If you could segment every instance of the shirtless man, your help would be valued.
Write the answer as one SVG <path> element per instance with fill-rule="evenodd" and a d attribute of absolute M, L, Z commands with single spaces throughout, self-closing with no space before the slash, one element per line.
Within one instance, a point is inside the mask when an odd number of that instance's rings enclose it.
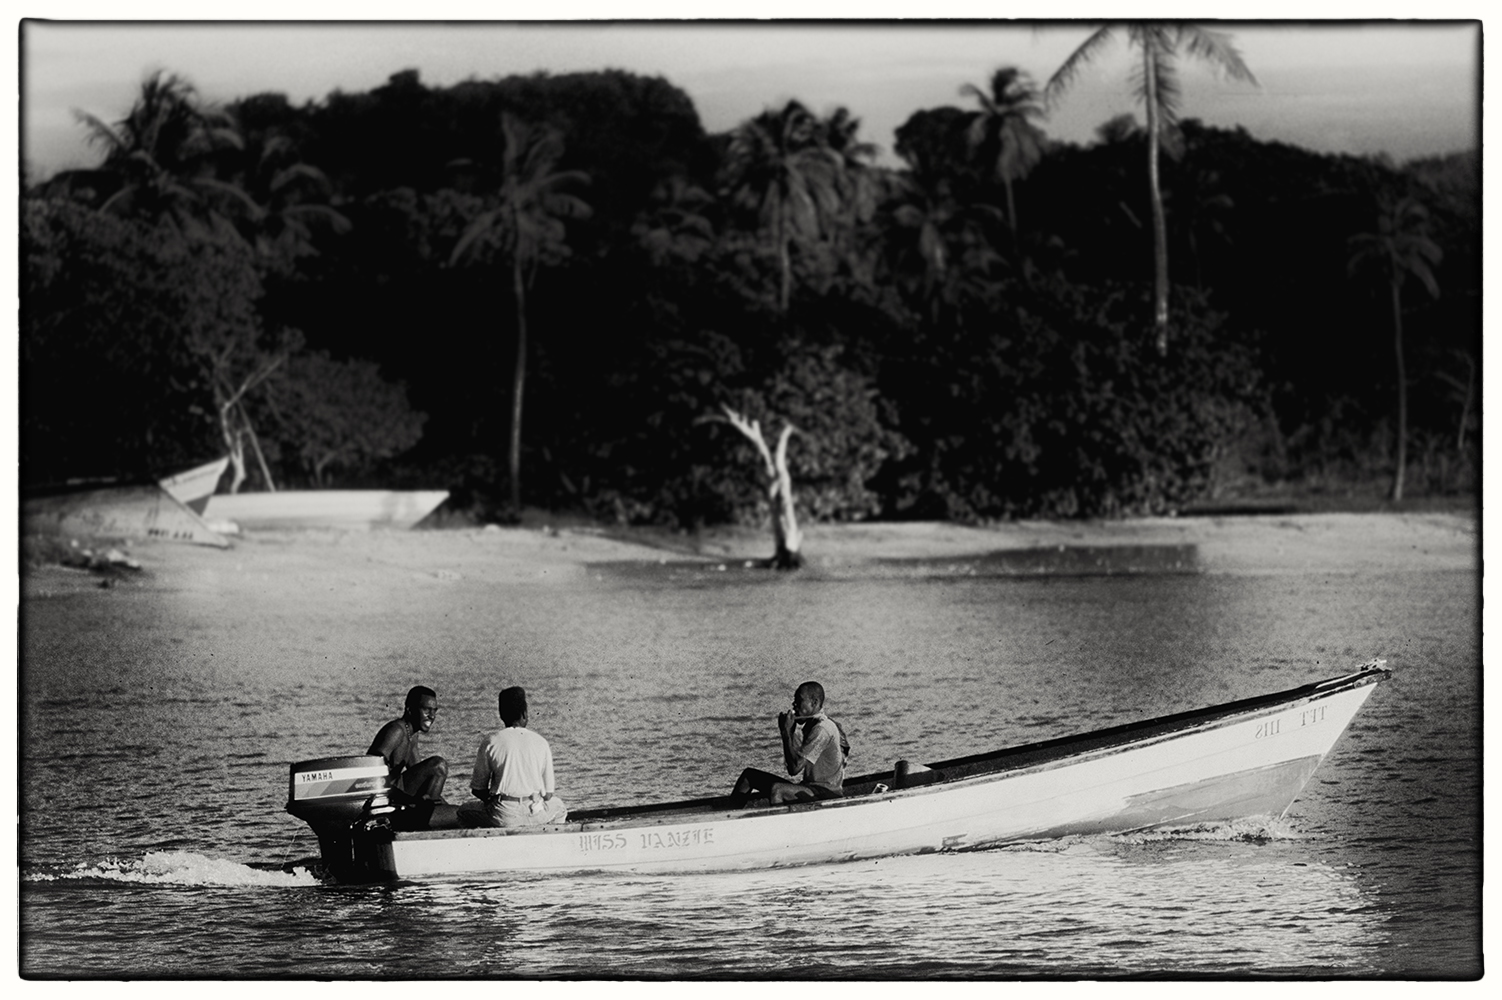
<path fill-rule="evenodd" d="M 528 729 L 529 715 L 525 690 L 518 686 L 502 690 L 498 696 L 498 713 L 505 726 L 481 740 L 471 782 L 473 794 L 480 801 L 459 811 L 461 825 L 511 828 L 564 821 L 568 811 L 556 794 L 551 749 L 542 736 Z"/>
<path fill-rule="evenodd" d="M 770 805 L 797 801 L 837 797 L 841 796 L 849 745 L 837 723 L 827 717 L 823 711 L 825 695 L 821 684 L 809 681 L 799 685 L 793 696 L 793 711 L 779 713 L 778 720 L 786 770 L 793 780 L 785 780 L 771 773 L 752 768 L 744 770 L 731 794 L 737 805 L 746 805 L 756 793 L 764 793 Z"/>
<path fill-rule="evenodd" d="M 426 686 L 415 686 L 407 693 L 403 715 L 385 725 L 376 735 L 367 753 L 383 757 L 394 778 L 392 798 L 400 804 L 414 807 L 406 819 L 420 829 L 452 827 L 457 823 L 456 808 L 445 803 L 442 794 L 449 771 L 445 759 L 437 755 L 418 760 L 419 735 L 431 731 L 438 709 L 436 693 Z"/>

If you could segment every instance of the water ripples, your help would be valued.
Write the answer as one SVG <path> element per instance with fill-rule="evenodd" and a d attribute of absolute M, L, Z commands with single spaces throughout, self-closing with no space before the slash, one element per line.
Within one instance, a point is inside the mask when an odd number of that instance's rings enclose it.
<path fill-rule="evenodd" d="M 822 580 L 727 572 L 691 585 L 589 578 L 540 588 L 467 579 L 420 592 L 408 608 L 378 601 L 309 616 L 290 590 L 255 621 L 222 628 L 233 609 L 212 591 L 160 597 L 161 607 L 41 603 L 28 607 L 23 654 L 21 841 L 23 972 L 66 977 L 198 976 L 628 978 L 1086 978 L 1141 975 L 1411 977 L 1464 975 L 1480 969 L 1480 709 L 1475 580 L 1460 574 L 1316 578 L 1153 577 Z M 436 686 L 443 712 L 424 749 L 449 757 L 451 797 L 463 797 L 479 734 L 495 728 L 495 691 L 512 682 L 528 686 L 536 727 L 553 745 L 561 795 L 576 808 L 723 792 L 743 766 L 778 767 L 775 718 L 800 680 L 821 679 L 852 741 L 857 773 L 1081 732 L 1302 684 L 1384 653 L 1394 668 L 1284 819 L 759 872 L 672 876 L 572 875 L 338 887 L 280 868 L 317 849 L 309 830 L 283 813 L 288 761 L 363 750 L 413 682 Z"/>

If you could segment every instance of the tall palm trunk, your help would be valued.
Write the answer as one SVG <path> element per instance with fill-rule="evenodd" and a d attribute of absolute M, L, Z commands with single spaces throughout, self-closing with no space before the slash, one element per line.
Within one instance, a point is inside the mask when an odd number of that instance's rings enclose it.
<path fill-rule="evenodd" d="M 1400 285 L 1395 276 L 1391 284 L 1392 305 L 1395 335 L 1394 341 L 1397 375 L 1398 401 L 1397 449 L 1396 470 L 1391 495 L 1392 500 L 1400 501 L 1403 495 L 1406 461 L 1406 432 L 1407 410 L 1406 375 L 1403 346 L 1400 298 Z"/>
<path fill-rule="evenodd" d="M 519 516 L 521 509 L 521 498 L 519 477 L 523 399 L 526 366 L 527 336 L 525 285 L 521 260 L 518 253 L 513 260 L 513 282 L 517 313 L 517 346 L 513 379 L 512 409 L 508 458 L 509 466 L 511 504 L 514 512 Z"/>
<path fill-rule="evenodd" d="M 1146 109 L 1148 140 L 1148 167 L 1153 227 L 1155 268 L 1154 291 L 1154 324 L 1157 350 L 1160 356 L 1166 356 L 1167 349 L 1168 301 L 1168 259 L 1166 241 L 1166 226 L 1160 186 L 1159 163 L 1159 145 L 1160 113 L 1158 105 L 1156 51 L 1150 39 L 1145 39 L 1142 45 L 1146 86 Z"/>
<path fill-rule="evenodd" d="M 1475 378 L 1474 364 L 1468 352 L 1463 357 L 1467 364 L 1467 373 L 1466 390 L 1458 429 L 1457 442 L 1457 454 L 1463 454 L 1465 449 L 1465 433 L 1474 396 Z"/>
<path fill-rule="evenodd" d="M 1168 333 L 1168 302 L 1169 290 L 1167 242 L 1159 174 L 1160 132 L 1165 120 L 1171 124 L 1175 116 L 1177 95 L 1172 87 L 1163 88 L 1158 73 L 1160 67 L 1171 74 L 1180 46 L 1192 57 L 1199 58 L 1228 73 L 1231 77 L 1255 84 L 1257 82 L 1226 35 L 1180 22 L 1132 22 L 1125 26 L 1131 43 L 1142 49 L 1142 87 L 1139 94 L 1145 106 L 1147 120 L 1149 181 L 1155 245 L 1154 320 L 1157 348 L 1160 356 L 1166 356 Z M 1075 50 L 1050 80 L 1043 94 L 1048 101 L 1066 87 L 1081 65 L 1091 60 L 1111 38 L 1113 28 L 1109 25 L 1097 29 L 1080 47 Z"/>
<path fill-rule="evenodd" d="M 522 422 L 527 359 L 527 288 L 540 265 L 567 253 L 562 219 L 589 217 L 591 210 L 585 202 L 563 190 L 564 185 L 587 182 L 588 175 L 578 171 L 558 171 L 553 169 L 563 153 L 562 135 L 555 128 L 532 126 L 505 111 L 501 117 L 504 148 L 496 208 L 480 213 L 465 229 L 449 258 L 452 265 L 472 250 L 489 242 L 498 265 L 510 265 L 517 323 L 508 456 L 511 507 L 519 513 L 521 506 L 520 471 Z"/>

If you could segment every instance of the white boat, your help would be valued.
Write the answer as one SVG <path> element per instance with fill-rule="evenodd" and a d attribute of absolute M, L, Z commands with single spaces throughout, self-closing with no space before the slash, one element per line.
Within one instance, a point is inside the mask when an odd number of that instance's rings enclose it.
<path fill-rule="evenodd" d="M 160 480 L 160 485 L 176 499 L 200 516 L 204 515 L 209 499 L 213 494 L 229 463 L 228 456 Z"/>
<path fill-rule="evenodd" d="M 184 542 L 228 548 L 229 541 L 156 483 L 91 488 L 70 488 L 26 497 L 22 502 L 22 521 L 25 531 L 39 534 L 109 539 L 135 539 Z"/>
<path fill-rule="evenodd" d="M 406 529 L 411 527 L 438 507 L 449 496 L 446 491 L 326 490 L 265 492 L 215 495 L 209 498 L 205 516 L 211 521 L 228 521 L 247 529 L 334 528 L 349 530 L 368 530 L 372 528 Z"/>
<path fill-rule="evenodd" d="M 380 757 L 325 758 L 291 765 L 287 810 L 310 824 L 319 836 L 322 868 L 339 881 L 368 881 L 438 876 L 577 871 L 688 872 L 765 868 L 985 847 L 1013 841 L 1282 816 L 1377 684 L 1389 673 L 1376 659 L 1348 675 L 1286 691 L 1075 736 L 932 763 L 910 774 L 900 761 L 892 770 L 846 779 L 843 798 L 737 809 L 728 797 L 573 811 L 564 823 L 522 829 L 404 830 L 403 811 L 387 799 L 389 779 Z"/>

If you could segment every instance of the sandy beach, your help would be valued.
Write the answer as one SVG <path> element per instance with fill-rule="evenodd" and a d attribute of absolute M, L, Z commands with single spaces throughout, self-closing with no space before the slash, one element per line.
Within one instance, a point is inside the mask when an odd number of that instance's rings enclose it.
<path fill-rule="evenodd" d="M 277 578 L 281 594 L 315 588 L 331 574 L 396 590 L 472 580 L 495 583 L 563 581 L 583 573 L 589 563 L 701 561 L 739 566 L 771 555 L 770 534 L 748 529 L 723 530 L 696 536 L 632 530 L 542 525 L 537 527 L 355 532 L 310 530 L 253 533 L 236 538 L 229 551 L 173 543 L 138 543 L 120 548 L 142 568 L 138 571 L 90 571 L 50 564 L 27 568 L 22 581 L 23 600 L 114 586 L 178 588 L 213 581 L 232 588 L 237 577 L 258 583 L 245 592 L 260 592 L 267 575 Z M 1480 570 L 1478 526 L 1475 516 L 1453 513 L 1333 513 L 1070 522 L 1023 521 L 986 528 L 932 522 L 817 525 L 806 528 L 803 549 L 809 571 L 850 573 L 891 560 L 959 560 L 1003 553 L 1038 554 L 1063 550 L 1193 546 L 1197 571 L 1226 574 L 1348 574 L 1381 571 Z"/>
<path fill-rule="evenodd" d="M 1224 517 L 1167 518 L 1079 522 L 1021 521 L 984 529 L 934 523 L 816 526 L 805 531 L 804 551 L 811 565 L 850 563 L 877 558 L 950 558 L 997 551 L 1075 547 L 1153 546 L 1197 546 L 1201 570 L 1220 573 L 1357 572 L 1379 568 L 1425 570 L 1479 567 L 1475 519 L 1458 514 L 1371 514 L 1337 513 Z M 739 559 L 766 555 L 771 545 L 766 538 L 746 534 L 702 547 L 705 554 Z"/>

